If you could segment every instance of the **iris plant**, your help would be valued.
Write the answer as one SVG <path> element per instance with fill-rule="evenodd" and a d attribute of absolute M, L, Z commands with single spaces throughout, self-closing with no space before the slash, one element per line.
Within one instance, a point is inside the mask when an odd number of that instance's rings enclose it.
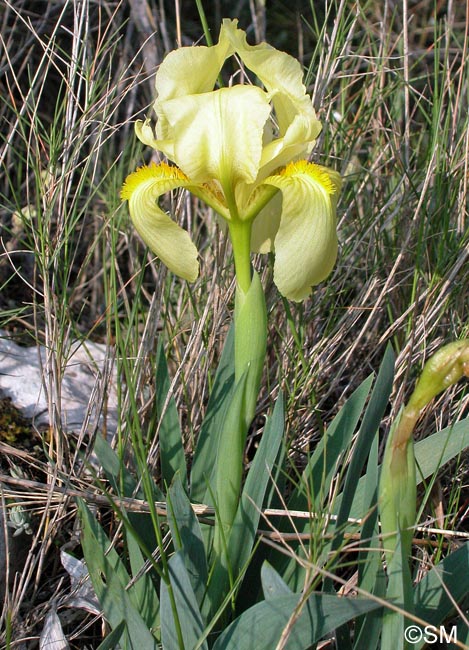
<path fill-rule="evenodd" d="M 156 115 L 156 125 L 149 119 L 135 123 L 136 134 L 142 142 L 165 156 L 168 161 L 142 167 L 128 176 L 121 192 L 122 198 L 128 201 L 131 219 L 141 238 L 172 272 L 189 281 L 194 281 L 199 274 L 198 252 L 188 233 L 158 206 L 159 197 L 177 188 L 185 188 L 212 208 L 226 223 L 232 244 L 237 281 L 235 315 L 234 395 L 228 408 L 217 456 L 219 469 L 216 490 L 221 534 L 214 536 L 218 552 L 225 542 L 236 511 L 242 476 L 244 444 L 255 410 L 265 356 L 267 331 L 265 301 L 259 277 L 251 270 L 251 252 L 275 252 L 274 281 L 282 295 L 294 301 L 306 299 L 313 286 L 324 280 L 332 270 L 337 256 L 336 204 L 341 182 L 337 172 L 307 161 L 322 128 L 302 81 L 302 70 L 298 61 L 265 43 L 252 46 L 247 43 L 245 32 L 237 28 L 237 20 L 224 20 L 217 45 L 184 47 L 168 54 L 159 67 L 155 81 L 157 95 L 153 108 Z M 232 79 L 237 79 L 227 87 L 217 87 L 226 59 L 236 56 L 243 67 Z M 248 82 L 244 69 L 258 77 L 253 85 Z"/>

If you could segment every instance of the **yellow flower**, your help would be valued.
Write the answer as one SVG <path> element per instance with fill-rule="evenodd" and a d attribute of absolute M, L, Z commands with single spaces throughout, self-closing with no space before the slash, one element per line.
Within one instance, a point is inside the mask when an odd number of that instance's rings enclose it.
<path fill-rule="evenodd" d="M 302 81 L 302 70 L 298 61 L 266 44 L 248 46 L 244 31 L 237 28 L 237 20 L 223 20 L 218 44 L 211 47 L 198 46 L 184 47 L 170 53 L 161 64 L 155 79 L 157 97 L 153 107 L 157 117 L 155 129 L 149 119 L 136 122 L 136 134 L 143 143 L 163 153 L 175 166 L 161 165 L 142 168 L 128 177 L 122 191 L 122 197 L 129 200 L 130 215 L 140 236 L 171 270 L 186 279 L 194 280 L 198 273 L 197 252 L 187 233 L 157 206 L 158 197 L 177 187 L 186 188 L 207 203 L 228 222 L 234 249 L 236 244 L 237 223 L 252 228 L 251 249 L 260 252 L 275 251 L 274 280 L 282 294 L 294 300 L 302 300 L 309 294 L 311 287 L 325 279 L 334 265 L 337 253 L 336 218 L 336 202 L 341 183 L 340 176 L 332 170 L 301 160 L 309 155 L 322 128 Z M 241 83 L 214 89 L 226 59 L 235 54 L 249 71 L 255 74 L 263 87 Z"/>

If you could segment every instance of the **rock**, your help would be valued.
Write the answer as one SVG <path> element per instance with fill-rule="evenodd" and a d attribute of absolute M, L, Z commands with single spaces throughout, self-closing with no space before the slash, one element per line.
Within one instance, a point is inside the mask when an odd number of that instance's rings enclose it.
<path fill-rule="evenodd" d="M 111 436 L 117 430 L 117 400 L 115 363 L 109 357 L 109 350 L 107 346 L 89 341 L 77 342 L 72 343 L 70 357 L 67 362 L 63 377 L 61 391 L 61 411 L 62 423 L 66 431 L 80 431 L 86 419 L 89 418 L 89 427 L 95 427 L 97 423 L 101 428 L 106 424 L 106 433 Z M 32 420 L 36 426 L 50 423 L 43 381 L 43 368 L 47 353 L 44 346 L 22 347 L 9 339 L 7 332 L 0 331 L 0 393 L 9 398 L 22 414 Z M 106 393 L 107 405 L 106 422 L 103 421 L 100 395 Z"/>

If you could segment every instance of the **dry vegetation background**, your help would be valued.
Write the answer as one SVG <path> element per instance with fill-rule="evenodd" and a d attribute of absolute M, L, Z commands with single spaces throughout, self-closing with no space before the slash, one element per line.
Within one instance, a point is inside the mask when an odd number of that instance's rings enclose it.
<path fill-rule="evenodd" d="M 71 438 L 61 422 L 61 379 L 74 340 L 105 342 L 122 378 L 120 401 L 124 438 L 130 390 L 151 436 L 155 341 L 158 333 L 164 337 L 190 456 L 232 309 L 233 288 L 230 255 L 211 213 L 183 193 L 167 199 L 167 206 L 191 232 L 202 254 L 202 277 L 191 288 L 169 275 L 142 247 L 119 200 L 119 189 L 126 174 L 151 155 L 135 143 L 132 122 L 151 110 L 154 72 L 165 54 L 175 47 L 204 41 L 195 1 L 0 0 L 0 311 L 0 328 L 23 345 L 43 344 L 49 352 L 43 371 L 49 403 L 50 431 L 34 433 L 43 448 L 39 460 L 28 449 L 21 463 L 27 478 L 41 482 L 43 504 L 33 512 L 35 534 L 8 603 L 16 638 L 31 637 L 28 647 L 35 647 L 52 596 L 59 598 L 68 580 L 58 560 L 59 547 L 76 545 L 73 496 L 54 492 L 66 475 L 78 491 L 88 487 Z M 287 394 L 290 446 L 299 464 L 350 392 L 378 366 L 388 342 L 397 353 L 394 410 L 402 403 L 427 356 L 445 342 L 468 335 L 468 153 L 469 149 L 467 52 L 468 22 L 465 3 L 395 0 L 384 2 L 267 2 L 204 2 L 207 16 L 215 41 L 222 17 L 237 18 L 253 43 L 263 39 L 299 58 L 305 67 L 307 83 L 324 127 L 314 158 L 339 170 L 345 178 L 339 209 L 340 256 L 333 276 L 302 305 L 281 305 L 266 260 L 255 260 L 267 289 L 270 333 L 269 358 L 259 409 L 259 424 L 281 387 Z M 468 415 L 468 388 L 462 384 L 445 393 L 424 416 L 419 436 Z M 444 511 L 456 476 L 460 491 L 452 525 L 465 528 L 467 478 L 464 459 L 442 475 L 439 507 Z M 82 613 L 68 625 L 72 647 L 92 647 L 100 628 Z M 98 429 L 83 432 L 80 448 L 88 454 Z M 90 400 L 105 399 L 105 385 Z M 156 453 L 149 459 L 158 473 Z"/>

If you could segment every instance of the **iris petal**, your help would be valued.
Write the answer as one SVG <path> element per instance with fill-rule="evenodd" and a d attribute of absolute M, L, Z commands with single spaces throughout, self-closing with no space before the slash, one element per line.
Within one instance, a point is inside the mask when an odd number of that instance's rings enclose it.
<path fill-rule="evenodd" d="M 169 100 L 212 91 L 215 85 L 218 76 L 226 58 L 233 53 L 233 49 L 227 38 L 220 35 L 219 43 L 211 47 L 201 46 L 182 47 L 169 53 L 162 62 L 155 77 L 155 85 L 157 97 L 153 107 L 158 117 L 156 128 L 156 135 L 159 140 L 166 140 L 171 137 L 169 133 L 170 129 L 164 110 L 160 107 Z"/>
<path fill-rule="evenodd" d="M 139 169 L 128 176 L 121 191 L 121 198 L 129 201 L 129 212 L 135 228 L 144 242 L 162 261 L 167 267 L 177 275 L 189 281 L 194 281 L 198 275 L 199 266 L 197 258 L 198 253 L 187 232 L 179 226 L 164 212 L 158 206 L 158 198 L 163 194 L 179 187 L 190 187 L 191 183 L 178 168 L 162 163 L 158 165 L 153 165 Z"/>
<path fill-rule="evenodd" d="M 224 189 L 227 184 L 233 190 L 235 185 L 240 182 L 252 183 L 256 180 L 262 153 L 262 143 L 265 124 L 269 116 L 271 108 L 266 93 L 257 87 L 249 86 L 236 86 L 229 88 L 223 88 L 212 92 L 170 100 L 160 106 L 174 136 L 174 161 L 195 184 L 217 179 Z M 157 145 L 168 157 L 171 153 L 159 144 Z"/>
<path fill-rule="evenodd" d="M 259 79 L 273 98 L 281 136 L 285 133 L 291 122 L 292 116 L 300 111 L 308 115 L 319 124 L 317 120 L 308 95 L 302 81 L 303 77 L 303 71 L 299 62 L 287 53 L 278 50 L 266 43 L 251 46 L 247 43 L 246 34 L 243 30 L 237 29 L 237 20 L 231 21 L 224 19 L 219 39 L 228 38 L 234 49 L 244 63 Z"/>
<path fill-rule="evenodd" d="M 155 85 L 158 96 L 157 101 L 165 101 L 179 97 L 195 94 L 205 93 L 213 90 L 224 62 L 235 50 L 222 30 L 218 44 L 210 47 L 202 46 L 194 46 L 182 47 L 169 53 L 162 62 L 155 77 Z"/>
<path fill-rule="evenodd" d="M 265 43 L 252 46 L 247 43 L 245 32 L 237 28 L 237 21 L 223 20 L 220 36 L 228 39 L 243 62 L 260 80 L 268 92 L 273 104 L 278 125 L 279 137 L 271 142 L 264 150 L 261 165 L 266 167 L 265 176 L 275 168 L 283 165 L 299 156 L 305 155 L 311 151 L 313 145 L 321 130 L 321 124 L 317 117 L 302 80 L 303 72 L 300 63 L 285 52 L 280 51 Z"/>
<path fill-rule="evenodd" d="M 258 214 L 253 222 L 251 238 L 251 250 L 258 253 L 268 253 L 274 250 L 274 240 L 279 228 L 282 211 L 282 204 L 283 198 L 281 192 L 278 192 Z"/>
<path fill-rule="evenodd" d="M 335 263 L 337 255 L 336 212 L 336 199 L 341 183 L 339 174 L 324 167 L 303 161 L 289 165 L 282 173 L 267 178 L 265 182 L 279 188 L 283 196 L 280 224 L 275 240 L 274 281 L 282 295 L 295 301 L 301 301 L 309 295 L 311 288 L 325 279 L 330 273 Z"/>

